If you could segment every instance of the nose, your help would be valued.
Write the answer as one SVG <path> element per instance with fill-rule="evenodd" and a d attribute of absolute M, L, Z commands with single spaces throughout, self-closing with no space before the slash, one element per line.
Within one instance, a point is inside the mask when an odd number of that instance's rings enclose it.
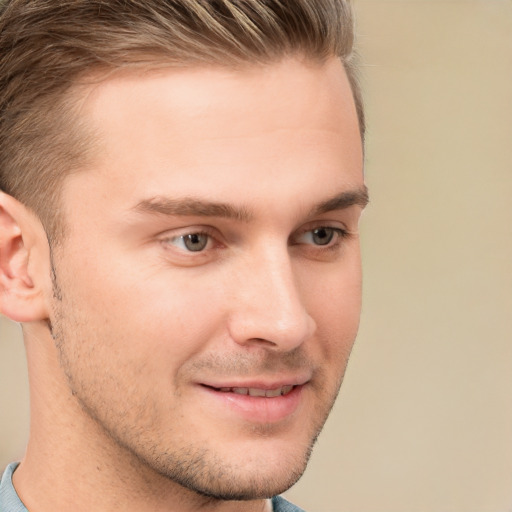
<path fill-rule="evenodd" d="M 309 314 L 300 291 L 297 277 L 294 272 L 293 265 L 287 249 L 269 251 L 245 261 L 239 270 L 238 277 L 232 280 L 233 300 L 229 322 L 229 332 L 235 342 L 242 345 L 261 345 L 276 351 L 291 351 L 313 335 L 316 329 L 316 323 Z"/>

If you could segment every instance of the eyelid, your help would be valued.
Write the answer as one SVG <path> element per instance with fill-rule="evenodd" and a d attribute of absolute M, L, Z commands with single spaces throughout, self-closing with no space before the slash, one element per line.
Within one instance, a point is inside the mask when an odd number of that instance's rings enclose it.
<path fill-rule="evenodd" d="M 219 246 L 222 245 L 221 237 L 218 231 L 208 226 L 201 226 L 188 226 L 187 227 L 170 230 L 165 231 L 159 234 L 157 238 L 159 242 L 170 245 L 183 254 L 190 254 L 194 255 L 194 251 L 186 251 L 180 249 L 170 242 L 174 240 L 182 238 L 194 234 L 203 235 L 208 236 L 212 243 Z M 196 256 L 209 250 L 215 249 L 215 247 L 210 247 L 196 253 Z"/>
<path fill-rule="evenodd" d="M 291 235 L 292 239 L 305 233 L 314 231 L 314 230 L 323 228 L 328 229 L 332 229 L 344 234 L 349 235 L 353 233 L 346 224 L 338 220 L 334 220 L 320 219 L 320 220 L 309 222 L 299 228 L 295 233 Z"/>
<path fill-rule="evenodd" d="M 214 236 L 215 230 L 211 227 L 203 225 L 189 225 L 177 228 L 167 229 L 157 234 L 157 238 L 162 239 L 167 239 L 176 238 L 181 236 L 185 236 L 191 234 L 204 234 Z"/>
<path fill-rule="evenodd" d="M 325 225 L 321 225 L 312 228 L 301 230 L 297 235 L 292 238 L 297 239 L 302 237 L 307 234 L 311 234 L 318 230 L 324 229 L 327 230 L 331 230 L 337 234 L 337 239 L 344 238 L 349 236 L 349 232 L 343 228 Z M 329 243 L 325 245 L 334 245 Z M 321 247 L 320 243 L 318 246 Z"/>

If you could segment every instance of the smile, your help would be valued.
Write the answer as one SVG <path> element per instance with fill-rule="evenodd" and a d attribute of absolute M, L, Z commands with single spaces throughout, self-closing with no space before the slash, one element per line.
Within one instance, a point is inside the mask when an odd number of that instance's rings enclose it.
<path fill-rule="evenodd" d="M 212 388 L 218 391 L 228 393 L 233 393 L 241 395 L 245 395 L 253 397 L 261 397 L 272 398 L 281 396 L 285 396 L 291 392 L 295 386 L 291 385 L 287 385 L 273 389 L 266 389 L 243 387 L 234 387 Z"/>
<path fill-rule="evenodd" d="M 278 423 L 292 416 L 299 408 L 303 402 L 304 389 L 308 385 L 306 380 L 303 384 L 301 379 L 292 379 L 301 383 L 294 384 L 253 382 L 237 383 L 232 382 L 203 384 L 199 387 L 207 393 L 201 395 L 209 398 L 203 402 L 205 410 L 213 406 L 217 418 L 226 413 L 232 422 L 234 418 L 246 422 L 264 424 Z"/>

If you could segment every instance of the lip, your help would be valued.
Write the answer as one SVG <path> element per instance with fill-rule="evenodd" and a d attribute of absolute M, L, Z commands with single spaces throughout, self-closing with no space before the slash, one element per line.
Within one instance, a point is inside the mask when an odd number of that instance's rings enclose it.
<path fill-rule="evenodd" d="M 228 388 L 252 388 L 270 390 L 290 385 L 295 386 L 300 386 L 305 384 L 311 379 L 310 375 L 290 376 L 282 376 L 278 379 L 271 380 L 269 379 L 236 379 L 214 380 L 210 380 L 199 382 L 200 385 L 217 389 Z"/>
<path fill-rule="evenodd" d="M 210 383 L 200 383 L 199 388 L 208 399 L 209 404 L 220 408 L 222 412 L 235 416 L 242 420 L 253 423 L 268 424 L 281 422 L 292 416 L 298 409 L 302 401 L 303 392 L 308 380 L 304 378 L 295 378 L 276 381 L 229 381 Z M 272 395 L 274 390 L 281 390 L 286 393 L 275 396 L 253 396 L 249 394 L 243 394 L 245 390 L 260 390 Z"/>

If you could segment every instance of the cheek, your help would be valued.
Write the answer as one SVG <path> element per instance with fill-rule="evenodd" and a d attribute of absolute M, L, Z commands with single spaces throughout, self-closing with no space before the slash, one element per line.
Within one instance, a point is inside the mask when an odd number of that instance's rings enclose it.
<path fill-rule="evenodd" d="M 324 265 L 320 264 L 314 267 L 298 268 L 299 284 L 301 293 L 310 311 L 314 310 L 316 315 L 325 316 L 334 320 L 333 316 L 341 316 L 347 319 L 351 318 L 358 319 L 361 306 L 362 284 L 362 276 L 360 254 L 358 247 L 352 247 L 342 260 Z"/>
<path fill-rule="evenodd" d="M 217 331 L 221 314 L 212 290 L 202 285 L 202 280 L 174 273 L 168 269 L 146 268 L 137 267 L 134 262 L 123 266 L 121 257 L 109 257 L 117 265 L 107 265 L 91 256 L 66 261 L 56 269 L 62 290 L 62 303 L 66 341 L 74 345 L 74 351 L 89 352 L 87 360 L 101 360 L 103 366 L 109 361 L 116 365 L 132 368 L 134 372 L 146 371 L 167 379 L 188 359 L 201 351 Z"/>
<path fill-rule="evenodd" d="M 319 336 L 323 341 L 324 357 L 339 359 L 348 357 L 357 333 L 360 318 L 362 289 L 361 284 L 361 267 L 358 259 L 355 258 L 345 265 L 341 265 L 337 271 L 331 271 L 324 279 L 308 280 L 308 286 L 304 288 L 307 292 L 305 300 L 309 314 L 315 320 Z"/>

